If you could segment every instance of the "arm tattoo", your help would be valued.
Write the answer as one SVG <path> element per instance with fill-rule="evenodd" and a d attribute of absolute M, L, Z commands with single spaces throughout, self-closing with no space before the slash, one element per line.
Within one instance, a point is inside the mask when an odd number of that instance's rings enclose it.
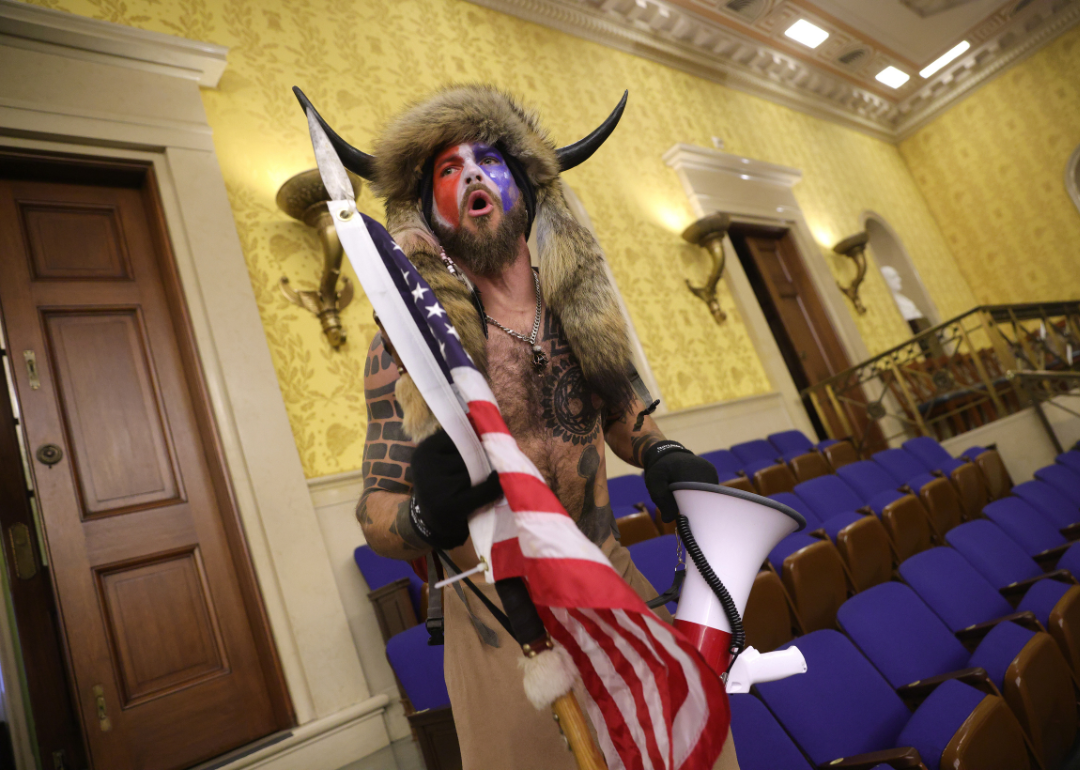
<path fill-rule="evenodd" d="M 397 536 L 410 547 L 419 550 L 426 550 L 429 546 L 417 534 L 411 520 L 410 514 L 411 498 L 403 501 L 399 504 L 394 520 L 389 529 L 390 533 Z"/>
<path fill-rule="evenodd" d="M 646 432 L 641 434 L 633 436 L 631 440 L 632 454 L 634 461 L 640 468 L 643 464 L 643 457 L 646 450 L 665 438 L 661 434 L 654 432 Z"/>
<path fill-rule="evenodd" d="M 395 396 L 394 390 L 399 377 L 390 354 L 386 351 L 381 334 L 377 334 L 370 347 L 365 365 L 365 393 L 368 422 L 363 458 L 364 492 L 357 507 L 357 518 L 363 527 L 374 523 L 367 509 L 368 495 L 379 490 L 397 494 L 410 494 L 412 487 L 411 459 L 414 445 L 403 433 L 403 411 Z"/>

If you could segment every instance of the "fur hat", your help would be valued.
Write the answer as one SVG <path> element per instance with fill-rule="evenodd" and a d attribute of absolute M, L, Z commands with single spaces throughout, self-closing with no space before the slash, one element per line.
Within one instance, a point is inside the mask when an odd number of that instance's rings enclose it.
<path fill-rule="evenodd" d="M 535 114 L 522 108 L 511 96 L 487 85 L 452 86 L 407 109 L 388 125 L 376 143 L 374 158 L 351 147 L 329 128 L 298 89 L 294 89 L 303 106 L 315 113 L 346 167 L 372 182 L 373 190 L 385 199 L 388 231 L 431 286 L 477 366 L 486 374 L 485 327 L 468 287 L 448 272 L 440 257 L 441 247 L 423 214 L 421 185 L 426 167 L 437 152 L 452 144 L 479 141 L 496 147 L 518 167 L 519 188 L 522 174 L 535 195 L 535 226 L 542 295 L 550 310 L 556 314 L 587 381 L 611 409 L 624 410 L 631 400 L 631 354 L 627 330 L 613 288 L 604 269 L 602 251 L 592 234 L 572 217 L 564 199 L 559 173 L 585 161 L 614 130 L 625 106 L 626 95 L 608 119 L 587 138 L 558 150 L 542 129 Z M 437 423 L 408 376 L 404 374 L 395 390 L 404 411 L 404 430 L 417 442 L 437 429 Z"/>

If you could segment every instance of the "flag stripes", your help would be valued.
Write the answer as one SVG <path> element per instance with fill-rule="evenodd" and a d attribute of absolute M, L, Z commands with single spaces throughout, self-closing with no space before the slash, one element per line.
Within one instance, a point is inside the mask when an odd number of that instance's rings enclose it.
<path fill-rule="evenodd" d="M 466 405 L 469 420 L 502 484 L 506 502 L 497 504 L 491 567 L 495 579 L 523 577 L 551 638 L 566 649 L 576 665 L 588 697 L 583 698 L 610 770 L 708 770 L 720 754 L 730 719 L 726 693 L 720 680 L 681 633 L 658 619 L 614 569 L 599 548 L 582 534 L 529 458 L 520 450 L 505 424 L 488 383 L 469 358 L 431 289 L 380 225 L 362 217 L 385 269 L 389 272 L 414 321 L 461 402 Z"/>

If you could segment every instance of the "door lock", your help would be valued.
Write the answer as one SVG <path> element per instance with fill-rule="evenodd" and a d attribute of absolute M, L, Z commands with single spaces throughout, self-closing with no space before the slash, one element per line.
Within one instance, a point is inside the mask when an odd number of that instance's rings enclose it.
<path fill-rule="evenodd" d="M 45 444 L 36 449 L 35 456 L 38 461 L 50 467 L 60 462 L 63 457 L 63 452 L 61 448 L 54 444 Z"/>

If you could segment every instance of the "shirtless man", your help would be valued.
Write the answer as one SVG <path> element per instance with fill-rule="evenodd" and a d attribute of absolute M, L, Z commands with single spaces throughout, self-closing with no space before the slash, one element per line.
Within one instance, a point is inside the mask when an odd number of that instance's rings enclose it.
<path fill-rule="evenodd" d="M 667 485 L 675 481 L 717 481 L 713 466 L 663 436 L 637 396 L 613 410 L 588 382 L 558 318 L 543 299 L 526 240 L 531 215 L 503 153 L 496 146 L 476 141 L 451 144 L 437 151 L 431 166 L 431 227 L 450 260 L 469 279 L 481 298 L 488 328 L 486 346 L 488 378 L 506 422 L 522 451 L 531 459 L 583 533 L 603 550 L 622 577 L 646 600 L 657 595 L 620 544 L 606 486 L 606 446 L 625 462 L 646 469 L 646 485 L 662 513 L 670 518 L 677 509 Z M 496 477 L 472 488 L 463 462 L 442 430 L 415 446 L 403 431 L 403 411 L 394 392 L 400 373 L 381 334 L 371 344 L 364 372 L 369 424 L 364 455 L 365 488 L 356 512 L 368 542 L 378 554 L 408 560 L 427 554 L 433 546 L 447 550 L 458 568 L 467 569 L 478 563 L 467 532 L 467 514 L 501 496 Z M 465 768 L 576 768 L 549 715 L 537 712 L 525 699 L 518 664 L 520 649 L 475 598 L 452 588 L 445 589 L 445 670 Z M 736 768 L 731 740 L 720 762 Z M 499 602 L 492 586 L 482 586 L 489 599 Z"/>

